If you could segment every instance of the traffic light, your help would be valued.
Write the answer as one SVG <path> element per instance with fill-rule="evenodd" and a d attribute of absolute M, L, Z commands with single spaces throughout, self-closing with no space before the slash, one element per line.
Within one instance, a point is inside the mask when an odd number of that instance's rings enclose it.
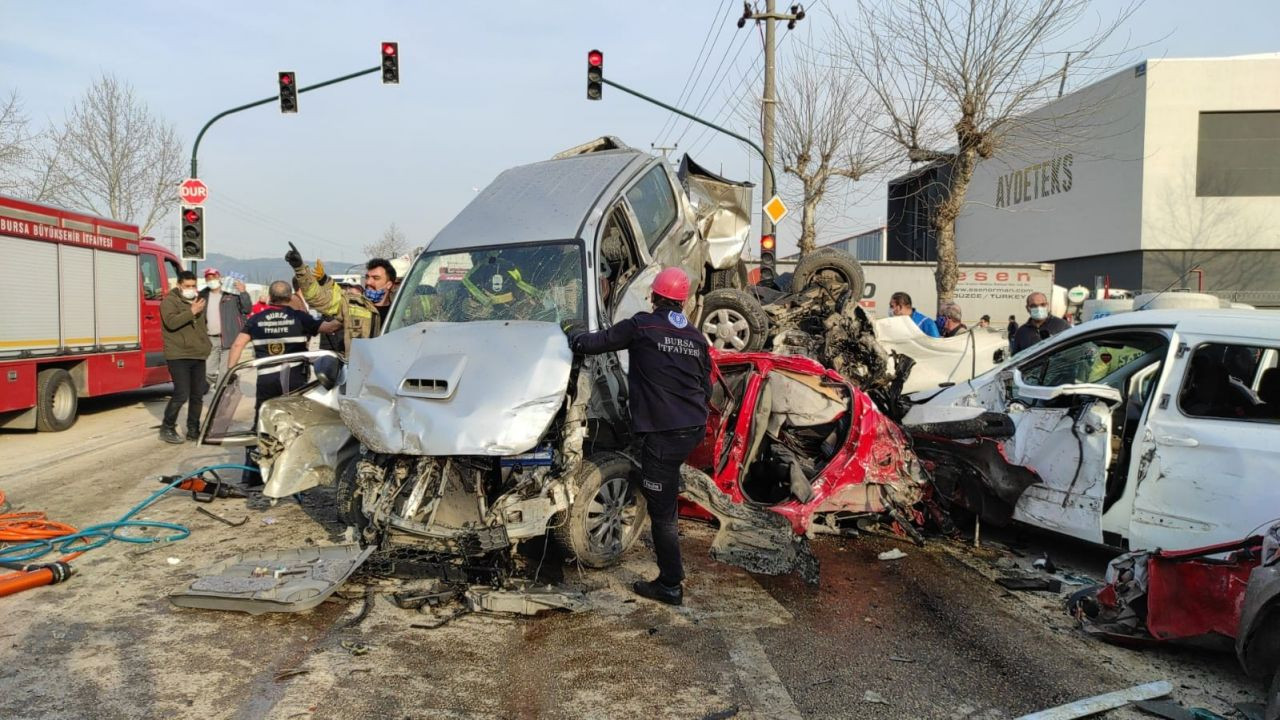
<path fill-rule="evenodd" d="M 182 239 L 181 256 L 184 261 L 203 261 L 205 257 L 204 228 L 204 207 L 181 207 Z"/>
<path fill-rule="evenodd" d="M 399 84 L 398 52 L 398 43 L 392 42 L 383 42 L 381 45 L 381 54 L 382 80 L 383 84 Z"/>
<path fill-rule="evenodd" d="M 588 54 L 587 85 L 587 98 L 590 100 L 600 100 L 602 95 L 603 65 L 603 55 L 601 51 L 597 50 L 591 50 Z"/>
<path fill-rule="evenodd" d="M 776 276 L 775 236 L 771 234 L 762 235 L 761 242 L 760 284 L 772 284 Z"/>
<path fill-rule="evenodd" d="M 298 110 L 298 103 L 296 81 L 296 74 L 291 71 L 278 72 L 278 77 L 280 108 L 282 113 L 296 113 Z"/>

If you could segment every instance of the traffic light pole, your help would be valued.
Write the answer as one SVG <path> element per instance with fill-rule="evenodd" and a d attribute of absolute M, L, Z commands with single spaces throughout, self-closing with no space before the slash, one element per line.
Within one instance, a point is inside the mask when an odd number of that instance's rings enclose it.
<path fill-rule="evenodd" d="M 734 138 L 747 144 L 760 154 L 764 162 L 764 166 L 768 176 L 769 183 L 768 187 L 774 187 L 775 178 L 771 160 L 757 143 L 741 135 L 651 97 L 610 80 L 605 77 L 601 77 L 601 82 L 633 96 L 658 106 Z M 761 203 L 767 202 L 769 198 L 765 197 Z M 768 222 L 766 217 L 763 222 Z"/>
<path fill-rule="evenodd" d="M 198 178 L 198 170 L 197 159 L 199 146 L 204 135 L 214 123 L 224 117 L 259 106 L 277 101 L 280 95 L 270 97 L 249 103 L 223 111 L 212 117 L 199 131 L 193 144 L 190 167 L 190 178 Z M 298 94 L 331 85 L 382 70 L 381 65 L 370 68 L 297 89 Z M 192 260 L 189 264 L 189 270 L 194 273 L 196 269 L 196 261 Z"/>
<path fill-rule="evenodd" d="M 207 130 L 217 121 L 223 117 L 259 106 L 277 101 L 280 97 L 277 95 L 226 110 L 212 117 L 201 129 L 197 135 L 192 149 L 190 178 L 197 178 L 197 154 L 202 139 Z M 328 80 L 305 87 L 300 87 L 296 90 L 299 94 L 331 85 L 382 70 L 380 66 L 370 68 Z"/>

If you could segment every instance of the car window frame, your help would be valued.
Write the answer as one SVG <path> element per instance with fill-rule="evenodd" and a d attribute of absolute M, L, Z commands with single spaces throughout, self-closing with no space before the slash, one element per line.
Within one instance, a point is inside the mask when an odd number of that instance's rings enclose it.
<path fill-rule="evenodd" d="M 1182 397 L 1190 378 L 1191 361 L 1202 348 L 1214 345 L 1223 346 L 1236 345 L 1261 349 L 1264 354 L 1255 370 L 1253 382 L 1248 388 L 1256 393 L 1256 385 L 1260 381 L 1266 351 L 1275 351 L 1280 355 L 1280 344 L 1266 345 L 1255 339 L 1236 338 L 1230 339 L 1218 337 L 1213 339 L 1203 339 L 1193 347 L 1189 347 L 1185 353 L 1187 359 L 1182 366 L 1182 375 L 1173 394 L 1173 405 L 1180 417 L 1192 421 L 1246 422 L 1254 425 L 1273 426 L 1280 425 L 1280 419 L 1202 415 L 1192 414 L 1183 407 Z M 1256 341 L 1260 344 L 1249 344 Z"/>
<path fill-rule="evenodd" d="M 587 243 L 582 237 L 549 239 L 512 243 L 482 244 L 442 250 L 433 250 L 429 245 L 418 254 L 406 275 L 404 285 L 397 287 L 395 295 L 387 316 L 388 320 L 381 334 L 422 324 L 428 321 L 421 321 L 392 328 L 391 323 L 401 310 L 401 304 L 408 301 L 403 298 L 414 297 L 415 293 L 410 290 L 404 292 L 400 291 L 409 288 L 407 281 L 416 266 L 425 256 L 440 254 L 463 254 L 483 250 L 524 248 L 543 245 L 574 244 L 579 248 L 580 273 L 584 283 L 582 305 L 584 315 L 591 313 L 591 302 L 589 301 L 587 283 L 599 281 L 589 265 L 589 254 L 594 259 L 594 253 L 588 250 Z M 584 322 L 590 322 L 590 317 L 585 317 Z"/>
<path fill-rule="evenodd" d="M 1028 366 L 1038 363 L 1053 354 L 1088 343 L 1092 343 L 1119 335 L 1133 335 L 1146 334 L 1163 339 L 1164 343 L 1162 357 L 1167 353 L 1171 340 L 1169 334 L 1157 326 L 1121 326 L 1079 336 L 1068 341 L 1061 341 L 1048 348 L 1039 348 L 1040 352 L 1023 359 L 1013 358 L 1009 365 L 1018 369 L 1023 375 L 1023 382 L 1028 385 L 1051 388 L 1087 384 L 1108 384 L 1101 381 L 1110 375 L 1096 380 L 1065 382 L 1048 385 L 1041 384 L 1039 380 L 1032 383 L 1025 371 Z M 1126 363 L 1117 368 L 1111 375 L 1116 374 L 1132 363 Z M 1155 350 L 1142 353 L 1148 355 Z M 1117 388 L 1123 392 L 1123 387 Z"/>
<path fill-rule="evenodd" d="M 644 246 L 650 255 L 653 255 L 663 239 L 668 236 L 679 220 L 680 214 L 680 206 L 671 179 L 661 163 L 652 166 L 646 170 L 621 193 L 622 200 L 626 205 L 629 211 L 641 238 L 640 245 Z M 666 224 L 656 231 L 651 239 L 629 194 L 655 173 L 662 178 L 662 185 L 666 190 L 670 203 L 671 214 Z"/>

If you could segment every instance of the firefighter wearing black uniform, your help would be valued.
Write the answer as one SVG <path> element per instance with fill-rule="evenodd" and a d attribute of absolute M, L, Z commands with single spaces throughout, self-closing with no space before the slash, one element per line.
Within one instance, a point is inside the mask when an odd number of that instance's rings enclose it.
<path fill-rule="evenodd" d="M 666 268 L 656 276 L 652 288 L 653 311 L 639 313 L 599 333 L 571 333 L 570 346 L 577 353 L 596 354 L 627 349 L 629 356 L 628 383 L 632 429 L 639 442 L 641 461 L 641 491 L 647 502 L 659 575 L 654 581 L 636 581 L 632 590 L 644 597 L 675 605 L 682 605 L 684 576 L 677 529 L 677 500 L 681 465 L 704 437 L 711 386 L 710 354 L 706 340 L 681 311 L 689 293 L 689 277 L 679 268 Z"/>
<path fill-rule="evenodd" d="M 253 345 L 255 359 L 306 351 L 309 338 L 322 330 L 322 323 L 306 312 L 288 306 L 293 290 L 289 283 L 277 280 L 269 286 L 269 308 L 250 317 L 231 348 L 228 359 L 229 367 L 234 367 L 239 362 L 245 346 Z M 265 401 L 302 386 L 307 380 L 307 363 L 283 363 L 260 369 L 257 373 L 255 404 L 255 428 L 259 410 Z M 245 479 L 248 484 L 260 484 L 261 476 L 247 471 Z M 246 451 L 246 465 L 257 468 L 256 464 Z"/>

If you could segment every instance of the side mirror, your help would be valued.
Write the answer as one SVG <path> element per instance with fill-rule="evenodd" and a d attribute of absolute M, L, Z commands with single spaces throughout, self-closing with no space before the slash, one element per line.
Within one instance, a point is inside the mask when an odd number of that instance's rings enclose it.
<path fill-rule="evenodd" d="M 332 356 L 325 356 L 316 360 L 313 367 L 317 380 L 326 390 L 330 390 L 342 383 L 345 365 L 339 358 Z"/>

